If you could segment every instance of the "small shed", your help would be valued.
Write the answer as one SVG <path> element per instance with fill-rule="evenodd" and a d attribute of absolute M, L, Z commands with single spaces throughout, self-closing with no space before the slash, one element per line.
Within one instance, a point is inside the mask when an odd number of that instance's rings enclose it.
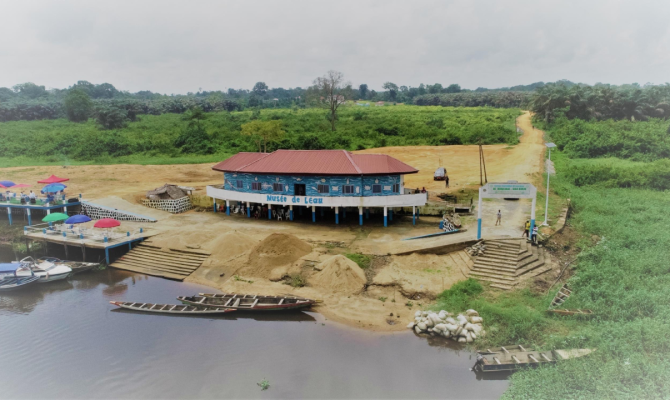
<path fill-rule="evenodd" d="M 159 209 L 173 213 L 179 213 L 184 212 L 193 208 L 190 197 L 189 197 L 195 189 L 191 187 L 180 186 L 171 184 L 167 184 L 147 192 L 146 198 L 142 201 L 145 206 Z"/>

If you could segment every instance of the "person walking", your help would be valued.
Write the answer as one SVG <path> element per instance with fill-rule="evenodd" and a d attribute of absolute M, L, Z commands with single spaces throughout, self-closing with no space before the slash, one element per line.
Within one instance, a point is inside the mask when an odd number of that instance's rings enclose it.
<path fill-rule="evenodd" d="M 501 210 L 498 210 L 497 214 L 495 215 L 497 216 L 496 220 L 496 224 L 495 224 L 496 226 L 501 225 Z"/>
<path fill-rule="evenodd" d="M 449 188 L 449 178 L 447 174 L 445 177 L 446 188 Z"/>
<path fill-rule="evenodd" d="M 524 228 L 522 235 L 522 237 L 524 237 L 529 238 L 530 222 L 528 219 L 525 223 Z"/>
<path fill-rule="evenodd" d="M 533 229 L 532 236 L 532 243 L 537 245 L 537 242 L 538 228 L 536 225 Z"/>

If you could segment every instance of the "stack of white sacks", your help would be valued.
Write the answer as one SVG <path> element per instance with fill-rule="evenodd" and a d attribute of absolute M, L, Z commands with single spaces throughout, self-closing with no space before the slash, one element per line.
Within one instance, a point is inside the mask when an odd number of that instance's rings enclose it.
<path fill-rule="evenodd" d="M 435 336 L 440 336 L 456 340 L 461 343 L 471 343 L 479 337 L 483 337 L 485 333 L 482 326 L 483 320 L 479 315 L 477 311 L 470 309 L 465 312 L 465 315 L 459 314 L 454 318 L 452 314 L 444 310 L 438 312 L 430 311 L 417 311 L 415 314 L 415 321 L 410 323 L 406 328 L 413 329 L 417 334 L 426 333 Z"/>

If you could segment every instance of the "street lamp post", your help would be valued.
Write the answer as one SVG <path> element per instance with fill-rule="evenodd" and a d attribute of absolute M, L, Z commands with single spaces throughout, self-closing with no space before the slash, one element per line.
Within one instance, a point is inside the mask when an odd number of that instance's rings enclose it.
<path fill-rule="evenodd" d="M 550 170 L 551 162 L 551 149 L 557 146 L 553 143 L 545 143 L 546 147 L 549 149 L 548 162 L 546 167 L 547 171 L 547 181 L 546 196 L 545 213 L 545 217 L 544 221 L 542 225 L 544 226 L 548 226 L 548 213 L 549 191 Z"/>

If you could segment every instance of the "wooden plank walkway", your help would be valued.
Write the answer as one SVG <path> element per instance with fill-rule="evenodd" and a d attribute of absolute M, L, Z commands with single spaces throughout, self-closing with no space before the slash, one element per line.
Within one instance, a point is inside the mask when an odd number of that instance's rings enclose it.
<path fill-rule="evenodd" d="M 163 249 L 159 247 L 143 243 L 138 245 L 123 256 L 110 265 L 111 267 L 175 280 L 182 280 L 188 276 L 198 268 L 210 254 L 205 252 L 177 249 Z"/>

